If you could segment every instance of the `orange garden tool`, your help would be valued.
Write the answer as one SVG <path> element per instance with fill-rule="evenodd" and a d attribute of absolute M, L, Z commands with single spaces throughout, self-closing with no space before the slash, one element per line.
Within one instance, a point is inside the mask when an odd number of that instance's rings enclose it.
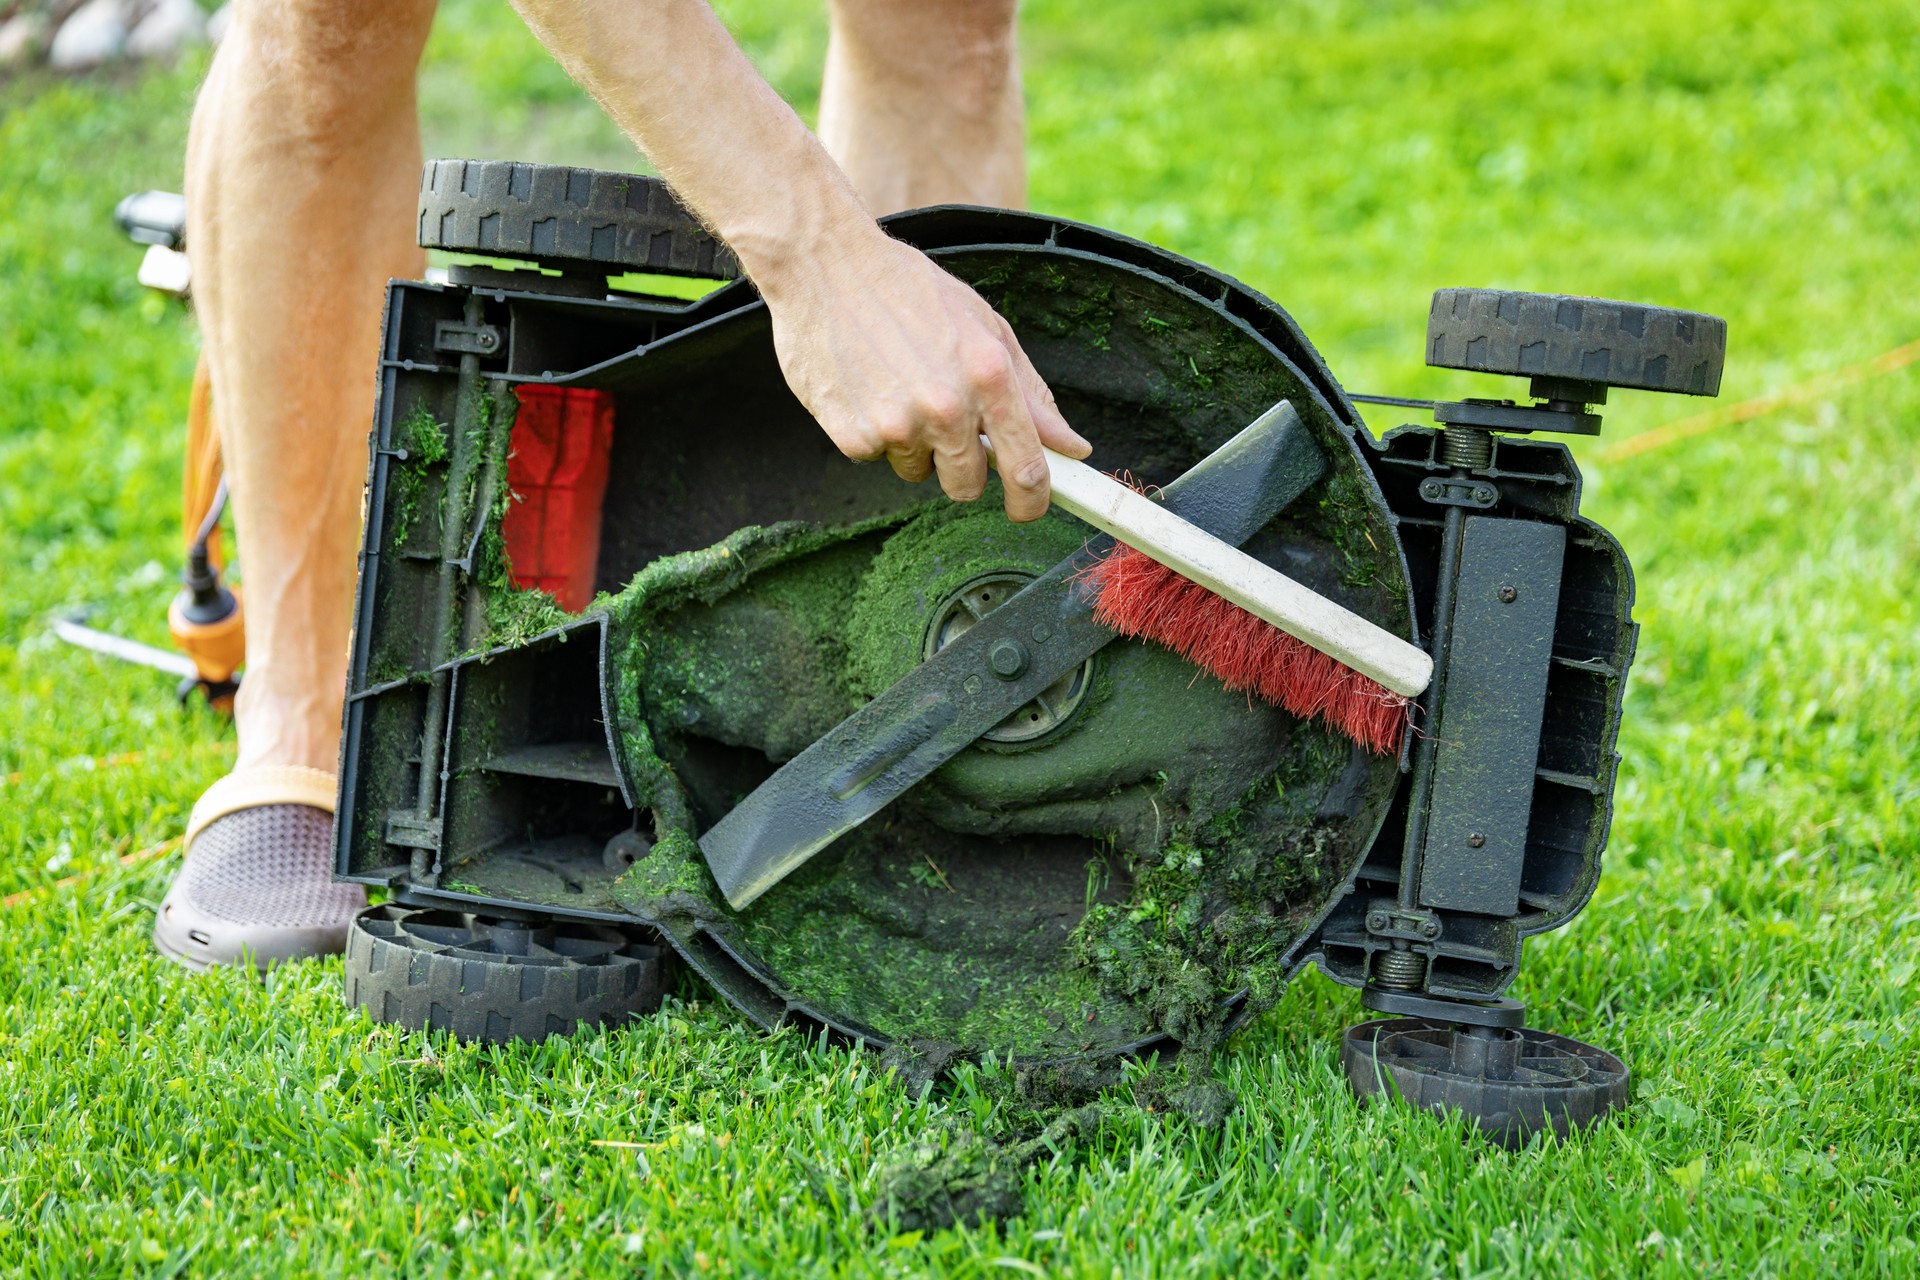
<path fill-rule="evenodd" d="M 228 498 L 212 410 L 209 372 L 203 356 L 195 369 L 189 404 L 182 493 L 183 536 L 186 545 L 182 587 L 168 608 L 169 632 L 185 658 L 83 625 L 78 618 L 59 619 L 54 632 L 69 643 L 182 677 L 178 693 L 183 702 L 199 690 L 214 709 L 229 715 L 245 655 L 244 623 L 239 594 L 223 582 L 220 520 Z M 185 201 L 177 194 L 153 191 L 127 197 L 116 209 L 116 220 L 134 241 L 149 246 L 138 275 L 141 283 L 182 300 L 188 296 L 191 271 L 184 251 Z"/>

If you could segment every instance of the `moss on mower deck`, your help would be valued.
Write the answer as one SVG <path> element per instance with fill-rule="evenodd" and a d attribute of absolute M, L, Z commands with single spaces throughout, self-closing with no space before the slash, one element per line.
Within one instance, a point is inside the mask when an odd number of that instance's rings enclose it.
<path fill-rule="evenodd" d="M 1218 1042 L 1243 993 L 1262 1006 L 1284 987 L 1284 953 L 1319 903 L 1339 852 L 1312 810 L 1353 757 L 1350 745 L 1302 726 L 1280 768 L 1224 802 L 1196 801 L 1204 821 L 1168 824 L 1151 846 L 1130 851 L 1095 845 L 1077 862 L 1064 836 L 1049 859 L 1022 858 L 995 840 L 913 820 L 913 801 L 843 837 L 740 914 L 727 909 L 696 844 L 694 806 L 672 762 L 681 732 L 717 733 L 763 747 L 772 735 L 793 754 L 923 660 L 927 622 L 940 601 L 986 572 L 1041 572 L 1085 545 L 1089 530 L 1066 516 L 1015 526 L 993 509 L 939 504 L 921 514 L 834 531 L 796 525 L 742 530 L 717 546 L 656 562 L 607 605 L 616 630 L 618 732 L 638 801 L 654 809 L 657 845 L 614 889 L 619 902 L 684 938 L 697 926 L 715 930 L 770 974 L 783 997 L 835 1021 L 897 1041 L 1038 1059 L 1115 1051 L 1166 1031 L 1199 1048 Z M 750 691 L 785 673 L 773 645 L 800 645 L 814 675 L 792 674 L 773 690 L 791 732 L 772 722 Z M 763 619 L 762 648 L 742 645 L 741 627 Z M 1167 794 L 1164 775 L 1158 786 L 1167 815 L 1188 811 Z M 1012 768 L 1031 770 L 1042 757 L 1013 757 Z M 1193 672 L 1181 667 L 1174 690 L 1193 683 Z M 820 680 L 818 670 L 845 671 L 845 680 Z"/>
<path fill-rule="evenodd" d="M 653 809 L 657 831 L 654 852 L 642 865 L 649 877 L 660 877 L 663 893 L 678 874 L 672 852 L 682 848 L 704 869 L 695 842 L 695 821 L 685 791 L 662 753 L 656 736 L 665 728 L 660 712 L 683 713 L 694 696 L 724 688 L 733 672 L 692 662 L 667 639 L 661 621 L 682 604 L 718 601 L 758 573 L 896 521 L 888 517 L 841 531 L 797 522 L 743 528 L 714 546 L 659 559 L 645 567 L 622 592 L 596 603 L 608 613 L 613 630 L 611 645 L 618 666 L 612 690 L 621 760 L 636 806 Z M 808 600 L 814 606 L 802 615 L 829 622 L 834 596 L 822 590 Z M 717 896 L 709 878 L 702 887 Z M 672 889 L 695 888 L 699 881 Z"/>
<path fill-rule="evenodd" d="M 1032 977 L 1060 943 L 1029 927 L 1006 930 L 1013 946 L 978 948 L 977 903 L 954 887 L 949 871 L 978 849 L 903 850 L 884 819 L 852 833 L 738 916 L 727 909 L 693 838 L 691 806 L 655 735 L 706 721 L 718 701 L 766 683 L 771 656 L 748 651 L 740 669 L 712 662 L 717 647 L 695 646 L 665 615 L 679 605 L 716 602 L 753 581 L 767 603 L 802 621 L 810 662 L 828 671 L 857 673 L 852 682 L 784 683 L 777 692 L 796 695 L 780 712 L 801 731 L 788 737 L 796 752 L 861 704 L 868 682 L 918 661 L 925 607 L 871 596 L 873 550 L 860 547 L 864 535 L 902 522 L 896 517 L 836 531 L 794 525 L 742 530 L 716 547 L 655 562 L 609 605 L 622 664 L 616 690 L 620 737 L 637 797 L 655 810 L 657 845 L 616 887 L 621 901 L 644 916 L 683 930 L 694 921 L 721 925 L 777 975 L 789 996 L 838 1020 L 871 1026 L 889 1038 L 928 1039 L 1030 1052 L 1068 1036 L 1074 1051 L 1088 1046 L 1078 1027 L 1099 997 L 1090 979 L 1048 993 L 1033 990 Z M 924 536 L 888 539 L 887 550 L 932 571 L 923 580 L 963 582 L 1007 563 L 1004 555 L 957 556 L 948 530 L 978 509 L 940 507 L 913 524 Z M 1049 531 L 1019 535 L 1044 545 L 1036 570 L 1069 553 L 1085 534 Z M 852 625 L 860 613 L 913 620 L 908 628 Z M 804 557 L 815 573 L 781 572 Z"/>
<path fill-rule="evenodd" d="M 616 749 L 636 805 L 652 813 L 654 848 L 613 886 L 617 902 L 691 943 L 694 930 L 711 930 L 759 970 L 782 998 L 838 1024 L 942 1054 L 998 1052 L 1029 1060 L 1108 1053 L 1167 1034 L 1204 1054 L 1243 1010 L 1267 1006 L 1284 987 L 1289 950 L 1319 913 L 1368 833 L 1318 807 L 1354 765 L 1351 744 L 1306 726 L 1249 718 L 1253 706 L 1156 648 L 1121 643 L 1102 652 L 1074 724 L 1019 749 L 977 743 L 876 819 L 839 840 L 741 914 L 729 910 L 711 878 L 695 837 L 767 775 L 922 662 L 939 605 L 987 573 L 1039 574 L 1084 547 L 1093 531 L 1059 511 L 1028 525 L 1005 520 L 995 485 L 977 505 L 931 502 L 904 512 L 834 527 L 799 522 L 742 528 L 715 545 L 648 563 L 624 590 L 594 603 L 609 619 Z M 1295 375 L 1213 303 L 1116 271 L 984 249 L 955 260 L 1047 363 L 1069 413 L 1118 447 L 1143 481 L 1167 481 L 1285 395 L 1324 449 L 1335 459 L 1353 448 Z M 1406 627 L 1405 595 L 1393 542 L 1355 467 L 1337 465 L 1248 547 L 1285 548 L 1300 580 L 1397 629 Z M 545 593 L 514 588 L 503 544 L 505 442 L 489 397 L 476 425 L 496 477 L 475 571 L 485 626 L 467 629 L 485 647 L 516 645 L 568 618 Z"/>
<path fill-rule="evenodd" d="M 474 638 L 466 647 L 468 653 L 516 645 L 558 627 L 577 616 L 563 609 L 548 591 L 516 584 L 505 543 L 504 519 L 515 497 L 508 480 L 512 420 L 518 410 L 504 384 L 493 384 L 480 398 L 473 436 L 480 458 L 461 509 L 470 512 L 481 499 L 480 484 L 491 483 L 491 492 L 471 579 L 480 591 L 481 617 L 467 621 L 463 631 Z"/>
<path fill-rule="evenodd" d="M 1103 989 L 1139 1004 L 1153 1025 L 1191 1049 L 1212 1050 L 1238 1014 L 1222 997 L 1243 992 L 1249 1012 L 1269 1008 L 1285 989 L 1286 953 L 1324 898 L 1318 893 L 1337 872 L 1339 852 L 1331 829 L 1314 821 L 1314 810 L 1330 779 L 1346 767 L 1354 748 L 1328 731 L 1302 726 L 1302 749 L 1272 774 L 1253 785 L 1238 804 L 1203 823 L 1180 828 L 1158 856 L 1133 860 L 1133 891 L 1124 903 L 1093 903 L 1073 934 L 1074 959 L 1099 976 Z"/>
<path fill-rule="evenodd" d="M 390 522 L 386 546 L 396 551 L 405 545 L 417 525 L 429 470 L 444 463 L 449 455 L 448 428 L 437 420 L 425 406 L 418 406 L 394 425 L 392 443 L 398 454 L 388 470 L 387 501 Z M 438 536 L 440 519 L 445 519 L 443 500 L 438 506 L 431 535 Z"/>
<path fill-rule="evenodd" d="M 1001 515 L 1001 489 L 996 479 L 976 504 L 939 504 L 892 535 L 860 582 L 851 613 L 848 635 L 849 665 L 855 690 L 864 700 L 879 695 L 927 658 L 927 628 L 933 610 L 967 585 L 990 574 L 1011 572 L 1036 578 L 1085 546 L 1094 531 L 1082 522 L 1055 510 L 1037 521 L 1014 523 Z"/>
<path fill-rule="evenodd" d="M 1354 446 L 1314 403 L 1315 391 L 1277 362 L 1272 352 L 1208 300 L 1179 294 L 1108 264 L 1076 262 L 1069 271 L 1060 262 L 1000 249 L 977 249 L 942 255 L 942 263 L 982 293 L 1048 369 L 1048 379 L 1069 419 L 1090 439 L 1101 440 L 1115 430 L 1136 442 L 1127 457 L 1109 460 L 1143 483 L 1166 483 L 1280 398 L 1289 399 L 1330 460 L 1352 455 Z M 1290 505 L 1266 533 L 1294 544 L 1330 541 L 1344 558 L 1338 572 L 1310 585 L 1402 634 L 1410 625 L 1395 532 L 1362 492 L 1361 468 L 1336 464 L 1314 488 Z"/>

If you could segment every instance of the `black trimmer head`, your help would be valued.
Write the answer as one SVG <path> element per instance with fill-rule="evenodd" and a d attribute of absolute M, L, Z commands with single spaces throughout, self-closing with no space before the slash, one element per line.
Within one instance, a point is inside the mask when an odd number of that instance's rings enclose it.
<path fill-rule="evenodd" d="M 1616 542 L 1578 514 L 1579 480 L 1566 447 L 1530 433 L 1595 430 L 1608 385 L 1711 393 L 1725 328 L 1710 317 L 1594 301 L 1463 289 L 1437 294 L 1429 359 L 1533 377 L 1533 403 L 1426 404 L 1442 427 L 1402 427 L 1376 442 L 1313 348 L 1279 306 L 1225 277 L 1147 245 L 1074 223 L 1012 212 L 940 207 L 890 219 L 888 228 L 979 289 L 1008 320 L 1102 467 L 1215 504 L 1204 517 L 1265 562 L 1433 652 L 1440 672 L 1402 752 L 1382 757 L 1199 677 L 1172 654 L 1126 640 L 1060 648 L 1058 570 L 1093 534 L 1064 514 L 1014 527 L 988 502 L 962 508 L 839 457 L 780 379 L 765 307 L 743 281 L 687 303 L 647 294 L 663 273 L 727 279 L 732 262 L 650 179 L 533 166 L 437 161 L 422 186 L 422 242 L 490 257 L 442 286 L 397 281 L 390 295 L 342 770 L 337 869 L 392 895 L 352 936 L 348 996 L 377 1016 L 499 1040 L 644 1014 L 658 1001 L 660 964 L 675 953 L 751 1018 L 939 1058 L 996 1053 L 1029 1063 L 1215 1044 L 1311 961 L 1395 1020 L 1354 1029 L 1344 1055 L 1357 1088 L 1465 1110 L 1502 1140 L 1585 1122 L 1625 1096 L 1618 1060 L 1521 1027 L 1521 1006 L 1504 998 L 1526 937 L 1566 922 L 1591 895 L 1609 822 L 1621 688 L 1634 645 L 1631 574 Z M 942 763 L 757 901 L 735 912 L 713 884 L 698 839 L 804 751 L 825 759 L 822 796 L 842 805 L 942 730 L 921 691 L 955 706 L 1018 689 Z M 605 440 L 574 472 L 528 476 L 529 457 L 559 458 L 550 404 L 560 394 Z M 1284 401 L 1259 451 L 1222 450 L 1245 426 Z"/>

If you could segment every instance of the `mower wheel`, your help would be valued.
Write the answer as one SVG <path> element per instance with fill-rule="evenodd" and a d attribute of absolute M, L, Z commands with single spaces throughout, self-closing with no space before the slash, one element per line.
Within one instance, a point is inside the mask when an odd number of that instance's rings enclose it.
<path fill-rule="evenodd" d="M 650 929 L 557 919 L 525 921 L 438 908 L 409 908 L 388 904 L 367 909 L 354 919 L 346 946 L 345 991 L 347 1005 L 365 1008 L 375 1020 L 409 1027 L 446 1029 L 463 1040 L 505 1043 L 515 1039 L 538 1041 L 587 1026 L 614 1024 L 656 1011 L 661 1001 L 670 957 Z"/>
<path fill-rule="evenodd" d="M 1523 1147 L 1535 1132 L 1548 1132 L 1562 1139 L 1627 1102 L 1630 1074 L 1619 1058 L 1581 1042 L 1530 1028 L 1470 1027 L 1416 1017 L 1373 1021 L 1350 1027 L 1342 1037 L 1341 1058 L 1353 1090 L 1364 1100 L 1396 1095 L 1412 1107 L 1439 1114 L 1458 1108 L 1492 1143 L 1511 1148 Z"/>
<path fill-rule="evenodd" d="M 573 274 L 615 275 L 631 271 L 723 279 L 736 278 L 741 272 L 732 254 L 699 224 L 661 179 L 571 167 L 496 161 L 438 159 L 424 165 L 419 206 L 419 243 L 425 248 L 532 261 Z"/>
<path fill-rule="evenodd" d="M 1432 366 L 1615 387 L 1710 396 L 1718 393 L 1725 353 L 1726 323 L 1722 318 L 1701 313 L 1602 299 L 1487 289 L 1454 288 L 1434 292 L 1427 335 L 1427 363 Z"/>

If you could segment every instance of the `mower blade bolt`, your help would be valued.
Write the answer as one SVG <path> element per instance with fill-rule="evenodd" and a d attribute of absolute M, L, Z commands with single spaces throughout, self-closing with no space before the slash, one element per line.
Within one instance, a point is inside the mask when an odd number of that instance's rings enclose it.
<path fill-rule="evenodd" d="M 930 659 L 1020 594 L 1034 580 L 1031 574 L 1015 570 L 992 571 L 962 586 L 936 612 L 926 638 L 926 656 Z M 1075 714 L 1092 682 L 1093 660 L 1089 658 L 1036 694 L 982 737 L 999 743 L 1024 743 L 1044 738 L 1066 723 Z M 1037 652 L 1022 639 L 1030 635 L 1037 646 L 1049 643 L 1064 634 L 1053 620 L 1028 613 L 1018 623 L 997 627 L 980 637 L 986 644 L 971 657 L 1005 685 L 1032 680 Z M 1005 694 L 983 693 L 984 675 L 970 674 L 960 684 L 969 698 L 994 699 Z"/>
<path fill-rule="evenodd" d="M 1026 649 L 1019 642 L 1009 639 L 1001 639 L 990 648 L 988 658 L 990 668 L 995 675 L 1005 680 L 1017 679 L 1027 668 L 1028 656 Z"/>

